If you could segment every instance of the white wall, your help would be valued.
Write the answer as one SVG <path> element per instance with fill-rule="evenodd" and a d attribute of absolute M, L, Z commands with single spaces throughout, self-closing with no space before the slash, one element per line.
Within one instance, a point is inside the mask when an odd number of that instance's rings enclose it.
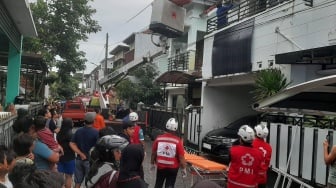
<path fill-rule="evenodd" d="M 207 79 L 212 77 L 212 49 L 213 45 L 214 37 L 209 37 L 204 39 L 204 51 L 203 58 L 202 75 L 203 79 Z"/>
<path fill-rule="evenodd" d="M 173 99 L 173 95 L 184 95 L 185 91 L 185 88 L 183 87 L 178 87 L 174 88 L 167 88 L 168 93 L 167 98 L 167 107 L 174 107 L 176 106 L 172 106 Z"/>
<path fill-rule="evenodd" d="M 336 21 L 336 16 L 335 12 L 336 8 L 336 2 L 333 0 L 321 0 L 319 1 L 314 1 L 314 7 L 309 7 L 304 5 L 304 1 L 285 2 L 267 11 L 257 15 L 255 18 L 255 26 L 252 41 L 252 56 L 251 58 L 253 71 L 259 70 L 257 62 L 262 62 L 261 70 L 269 67 L 268 60 L 275 60 L 275 55 L 278 54 L 295 51 L 332 45 L 335 44 Z M 204 49 L 210 49 L 204 51 L 203 73 L 203 77 L 208 78 L 212 76 L 211 69 L 211 59 L 213 40 L 213 36 L 216 32 L 206 36 Z M 291 70 L 291 65 L 276 65 L 280 67 L 287 77 L 291 80 L 295 80 L 295 74 L 299 73 L 299 72 Z M 282 34 L 289 38 L 289 40 L 274 31 L 278 28 Z M 307 69 L 306 78 L 311 78 L 308 74 L 311 69 Z"/>
<path fill-rule="evenodd" d="M 50 89 L 49 85 L 45 85 L 44 90 L 44 96 L 47 100 L 50 96 Z"/>
<path fill-rule="evenodd" d="M 331 45 L 330 33 L 336 31 L 336 13 L 335 15 L 336 5 L 335 1 L 327 0 L 322 0 L 320 1 L 314 1 L 314 7 L 312 8 L 304 5 L 302 1 L 296 1 L 282 5 L 279 7 L 260 15 L 255 18 L 255 28 L 253 36 L 252 51 L 252 56 L 253 70 L 258 70 L 256 62 L 262 61 L 262 68 L 268 68 L 268 60 L 274 60 L 275 55 L 278 54 L 295 51 L 326 46 Z M 304 70 L 294 71 L 290 70 L 290 66 L 281 66 L 282 70 L 287 73 L 291 72 L 290 80 L 295 80 L 295 75 L 303 71 Z M 289 40 L 274 31 L 278 28 L 282 34 L 286 36 Z M 312 69 L 307 69 L 306 78 L 309 80 L 308 72 Z"/>
<path fill-rule="evenodd" d="M 143 57 L 153 56 L 161 51 L 161 48 L 154 45 L 151 41 L 151 35 L 147 34 L 140 33 L 136 33 L 135 36 L 135 45 L 134 60 L 128 63 L 117 70 L 119 73 L 123 73 L 128 71 L 131 68 L 143 62 Z"/>
<path fill-rule="evenodd" d="M 154 45 L 151 41 L 151 36 L 150 34 L 136 33 L 135 38 L 135 44 L 134 61 L 137 62 L 141 62 L 143 59 L 143 57 L 148 57 L 149 54 L 151 56 L 161 51 L 161 47 L 158 47 Z M 154 36 L 154 40 L 155 42 L 159 41 L 157 36 Z"/>
<path fill-rule="evenodd" d="M 224 127 L 229 123 L 244 116 L 257 113 L 250 108 L 252 103 L 251 99 L 252 97 L 250 93 L 252 86 L 250 85 L 242 85 L 240 86 L 214 87 L 203 87 L 202 96 L 203 96 L 201 104 L 203 106 L 202 113 L 202 123 L 201 121 L 202 129 L 201 138 L 208 132 L 216 128 Z"/>
<path fill-rule="evenodd" d="M 255 27 L 252 40 L 252 71 L 259 70 L 257 62 L 262 62 L 262 69 L 269 68 L 269 60 L 275 61 L 275 55 L 283 53 L 332 45 L 335 44 L 336 22 L 336 1 L 332 0 L 321 0 L 319 1 L 314 1 L 314 7 L 312 8 L 304 5 L 304 1 L 285 2 L 265 12 L 258 14 L 255 18 Z M 226 125 L 234 120 L 246 115 L 256 113 L 251 109 L 252 99 L 250 92 L 253 88 L 252 86 L 206 87 L 206 82 L 203 82 L 202 99 L 202 120 L 201 125 L 203 126 L 201 138 L 210 130 Z M 292 85 L 320 77 L 315 72 L 321 68 L 319 65 L 311 65 L 307 66 L 301 65 L 274 65 L 280 67 L 289 80 L 292 81 Z M 212 79 L 212 50 L 215 31 L 209 35 L 205 36 L 204 47 L 203 66 L 202 73 L 203 79 Z M 290 39 L 289 40 L 274 31 L 279 28 L 280 32 Z"/>
<path fill-rule="evenodd" d="M 167 71 L 168 69 L 168 56 L 167 54 L 163 54 L 153 59 L 153 63 L 155 63 L 155 65 L 156 65 L 158 69 L 157 69 L 159 73 L 159 76 L 163 73 Z"/>
<path fill-rule="evenodd" d="M 206 31 L 207 18 L 203 18 L 199 16 L 204 12 L 205 6 L 200 4 L 193 4 L 192 9 L 187 11 L 187 18 L 185 22 L 186 25 L 190 26 L 190 28 L 188 32 L 188 49 L 186 50 L 196 50 L 196 43 L 197 35 L 197 31 Z"/>

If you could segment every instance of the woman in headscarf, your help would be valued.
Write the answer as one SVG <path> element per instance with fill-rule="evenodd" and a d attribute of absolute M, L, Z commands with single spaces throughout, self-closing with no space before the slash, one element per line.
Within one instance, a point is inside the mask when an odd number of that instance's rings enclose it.
<path fill-rule="evenodd" d="M 120 163 L 120 170 L 117 184 L 119 188 L 147 188 L 148 186 L 142 178 L 141 180 L 141 166 L 144 159 L 144 150 L 142 145 L 140 144 L 130 144 L 123 150 Z"/>

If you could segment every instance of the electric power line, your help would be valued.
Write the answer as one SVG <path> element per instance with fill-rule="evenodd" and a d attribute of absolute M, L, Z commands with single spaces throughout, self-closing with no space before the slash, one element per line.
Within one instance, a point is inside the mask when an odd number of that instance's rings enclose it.
<path fill-rule="evenodd" d="M 135 15 L 126 21 L 125 23 L 129 23 L 131 21 L 143 12 L 150 6 L 153 4 L 151 3 L 149 4 L 141 10 Z"/>

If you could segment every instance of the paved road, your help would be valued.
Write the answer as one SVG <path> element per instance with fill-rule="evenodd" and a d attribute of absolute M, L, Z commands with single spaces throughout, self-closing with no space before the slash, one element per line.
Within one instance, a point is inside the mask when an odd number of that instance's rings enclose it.
<path fill-rule="evenodd" d="M 143 163 L 145 175 L 145 181 L 150 185 L 149 188 L 153 188 L 155 183 L 156 174 L 154 172 L 150 172 L 150 162 L 152 141 L 151 141 L 148 139 L 146 139 L 146 156 Z M 179 171 L 175 186 L 175 188 L 187 188 L 191 187 L 190 185 L 191 181 L 190 177 L 184 178 L 182 178 L 180 171 Z"/>
<path fill-rule="evenodd" d="M 156 174 L 150 172 L 150 161 L 152 141 L 148 138 L 148 140 L 146 137 L 146 156 L 143 164 L 144 168 L 145 176 L 145 181 L 150 184 L 149 188 L 153 188 L 155 183 Z M 179 171 L 175 185 L 175 188 L 190 188 L 192 184 L 192 180 L 195 182 L 199 180 L 200 179 L 195 178 L 195 175 L 193 179 L 192 179 L 190 173 L 188 171 L 188 175 L 186 178 L 182 178 L 180 171 Z"/>

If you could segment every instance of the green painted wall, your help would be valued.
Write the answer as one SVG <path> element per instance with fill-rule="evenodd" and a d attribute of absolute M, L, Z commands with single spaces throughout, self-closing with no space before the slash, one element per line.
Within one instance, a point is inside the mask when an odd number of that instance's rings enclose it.
<path fill-rule="evenodd" d="M 8 66 L 6 90 L 6 104 L 13 103 L 15 98 L 15 97 L 19 95 L 20 77 L 21 60 L 22 46 L 22 36 L 21 38 L 21 45 L 19 51 L 18 51 L 12 43 L 9 44 L 8 61 Z"/>

